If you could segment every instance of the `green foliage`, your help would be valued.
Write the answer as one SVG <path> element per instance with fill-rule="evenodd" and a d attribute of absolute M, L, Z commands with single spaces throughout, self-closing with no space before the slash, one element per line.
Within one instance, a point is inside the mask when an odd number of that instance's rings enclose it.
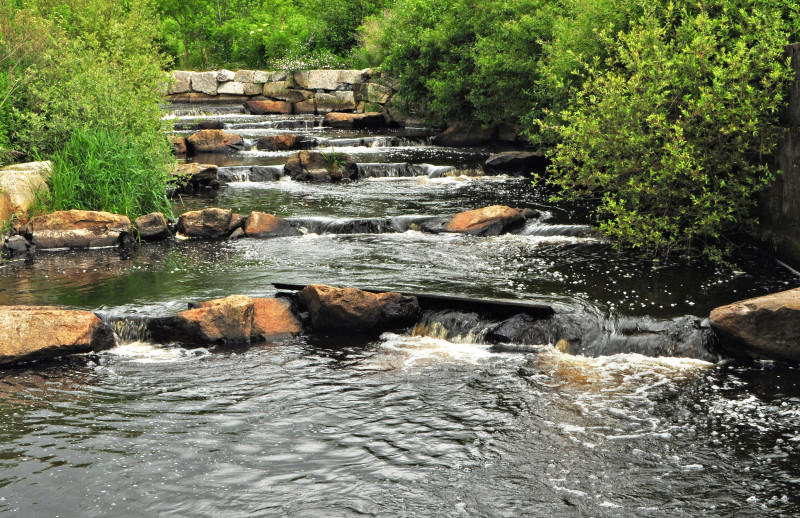
<path fill-rule="evenodd" d="M 724 256 L 725 236 L 751 225 L 754 195 L 773 179 L 763 159 L 773 151 L 779 133 L 775 127 L 791 73 L 782 50 L 797 22 L 795 9 L 763 0 L 706 0 L 643 6 L 644 14 L 626 32 L 599 34 L 611 53 L 606 61 L 586 64 L 587 80 L 560 115 L 563 122 L 553 128 L 561 140 L 552 154 L 553 164 L 550 183 L 562 189 L 561 198 L 576 199 L 589 196 L 598 198 L 602 232 L 623 244 L 665 254 L 677 248 L 700 247 L 707 256 L 718 261 Z"/>
<path fill-rule="evenodd" d="M 347 158 L 344 154 L 336 152 L 334 148 L 332 147 L 329 153 L 321 153 L 322 157 L 325 159 L 328 170 L 333 177 L 338 176 L 343 179 L 345 171 L 345 166 L 347 162 Z"/>
<path fill-rule="evenodd" d="M 99 210 L 126 215 L 132 218 L 156 211 L 171 215 L 172 207 L 166 196 L 166 187 L 170 177 L 158 160 L 154 159 L 150 149 L 141 143 L 130 139 L 121 133 L 103 129 L 83 131 L 79 129 L 74 131 L 66 145 L 53 156 L 53 170 L 48 182 L 50 190 L 39 203 L 44 204 L 38 209 L 48 211 L 78 209 L 87 210 Z"/>

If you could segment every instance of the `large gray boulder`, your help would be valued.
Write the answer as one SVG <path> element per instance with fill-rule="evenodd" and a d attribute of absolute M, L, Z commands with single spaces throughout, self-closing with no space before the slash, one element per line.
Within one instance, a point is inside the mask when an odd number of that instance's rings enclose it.
<path fill-rule="evenodd" d="M 720 346 L 726 353 L 739 357 L 778 359 L 800 363 L 800 288 L 749 299 L 716 308 L 710 314 L 711 325 L 719 338 Z"/>

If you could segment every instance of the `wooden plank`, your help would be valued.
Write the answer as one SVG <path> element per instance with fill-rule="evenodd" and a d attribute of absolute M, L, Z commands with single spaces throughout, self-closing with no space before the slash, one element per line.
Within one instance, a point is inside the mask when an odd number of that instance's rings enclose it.
<path fill-rule="evenodd" d="M 417 297 L 421 308 L 425 310 L 453 310 L 479 313 L 484 316 L 502 319 L 508 318 L 517 314 L 524 313 L 536 318 L 547 318 L 555 313 L 551 306 L 522 301 L 491 299 L 484 299 L 436 294 L 427 294 L 404 292 L 399 292 L 404 295 Z M 301 291 L 306 285 L 283 283 L 272 283 L 277 290 Z M 381 290 L 358 288 L 368 292 L 377 293 L 388 290 Z"/>

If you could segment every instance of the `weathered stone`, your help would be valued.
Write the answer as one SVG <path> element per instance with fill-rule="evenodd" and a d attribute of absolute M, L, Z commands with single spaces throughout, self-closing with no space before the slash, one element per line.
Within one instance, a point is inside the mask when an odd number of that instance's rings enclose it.
<path fill-rule="evenodd" d="M 220 83 L 234 81 L 235 73 L 229 70 L 224 69 L 217 72 L 217 81 Z"/>
<path fill-rule="evenodd" d="M 338 79 L 338 87 L 340 90 L 343 85 L 351 86 L 363 81 L 363 76 L 361 71 L 357 70 L 339 70 Z"/>
<path fill-rule="evenodd" d="M 169 90 L 171 94 L 181 94 L 191 92 L 191 80 L 192 72 L 186 71 L 174 71 L 172 74 L 173 81 Z"/>
<path fill-rule="evenodd" d="M 88 311 L 70 310 L 57 307 L 39 306 L 0 306 L 0 364 L 8 364 L 37 359 L 58 357 L 70 354 L 101 351 L 115 346 L 113 331 L 95 315 Z"/>
<path fill-rule="evenodd" d="M 183 214 L 179 217 L 177 229 L 180 236 L 187 238 L 200 239 L 217 239 L 227 237 L 232 230 L 231 225 L 233 216 L 232 211 L 218 208 L 207 208 L 200 211 L 191 211 Z"/>
<path fill-rule="evenodd" d="M 534 152 L 516 151 L 509 151 L 491 155 L 484 165 L 484 171 L 488 174 L 505 174 L 515 176 L 527 176 L 533 173 L 543 173 L 548 166 L 549 162 L 543 154 Z"/>
<path fill-rule="evenodd" d="M 302 326 L 291 306 L 290 302 L 284 299 L 275 299 L 253 298 L 254 312 L 252 330 L 253 336 L 265 341 L 277 340 L 296 335 L 302 332 Z"/>
<path fill-rule="evenodd" d="M 229 222 L 227 231 L 230 233 L 236 229 L 243 228 L 246 222 L 246 218 L 238 213 L 232 213 L 230 222 Z"/>
<path fill-rule="evenodd" d="M 283 175 L 282 168 L 274 166 L 252 166 L 250 172 L 250 178 L 252 182 L 257 182 L 278 181 Z"/>
<path fill-rule="evenodd" d="M 297 88 L 309 89 L 309 71 L 295 71 L 292 75 L 287 77 L 287 82 L 289 82 L 289 86 Z"/>
<path fill-rule="evenodd" d="M 236 151 L 244 149 L 244 142 L 241 136 L 234 134 L 224 132 L 220 130 L 202 130 L 187 138 L 187 143 L 190 150 L 195 153 L 203 152 L 218 153 L 223 153 Z"/>
<path fill-rule="evenodd" d="M 220 120 L 216 119 L 202 119 L 196 123 L 197 129 L 202 130 L 212 129 L 216 130 L 220 130 L 224 128 L 224 122 Z"/>
<path fill-rule="evenodd" d="M 251 96 L 257 96 L 262 94 L 263 88 L 262 84 L 256 83 L 244 83 L 244 95 Z"/>
<path fill-rule="evenodd" d="M 299 114 L 316 114 L 316 105 L 315 100 L 312 98 L 305 101 L 293 103 L 293 108 L 294 113 Z"/>
<path fill-rule="evenodd" d="M 20 215 L 26 215 L 28 210 L 35 200 L 37 192 L 48 190 L 46 181 L 51 171 L 51 163 L 47 161 L 11 165 L 0 169 L 0 223 L 7 221 L 15 214 Z"/>
<path fill-rule="evenodd" d="M 217 89 L 218 85 L 217 78 L 217 72 L 193 72 L 191 76 L 191 87 L 192 91 L 212 96 L 217 95 Z"/>
<path fill-rule="evenodd" d="M 337 330 L 376 331 L 400 328 L 413 324 L 419 315 L 420 309 L 416 297 L 406 296 L 396 292 L 373 293 L 351 288 L 339 288 L 323 285 L 310 285 L 298 293 L 298 302 L 310 313 L 311 325 L 315 330 Z"/>
<path fill-rule="evenodd" d="M 290 157 L 284 167 L 284 174 L 297 181 L 311 181 L 315 182 L 340 180 L 345 178 L 354 179 L 358 178 L 358 167 L 349 155 L 338 153 L 326 156 L 317 152 L 302 151 Z"/>
<path fill-rule="evenodd" d="M 217 299 L 201 303 L 194 308 L 182 312 L 175 316 L 157 318 L 148 322 L 148 330 L 152 338 L 158 342 L 178 342 L 188 346 L 243 345 L 251 342 L 254 308 L 252 299 L 244 295 L 234 295 L 221 299 Z"/>
<path fill-rule="evenodd" d="M 301 149 L 304 145 L 304 140 L 300 135 L 294 134 L 281 134 L 277 135 L 272 135 L 259 138 L 256 145 L 257 149 L 262 150 L 277 151 Z"/>
<path fill-rule="evenodd" d="M 263 84 L 268 82 L 269 80 L 269 73 L 264 71 L 254 71 L 253 78 L 253 82 Z"/>
<path fill-rule="evenodd" d="M 167 221 L 164 215 L 159 212 L 144 215 L 137 218 L 134 223 L 140 237 L 145 240 L 159 240 L 171 237 Z"/>
<path fill-rule="evenodd" d="M 314 96 L 314 93 L 306 90 L 288 89 L 285 82 L 281 81 L 282 82 L 274 82 L 265 84 L 263 90 L 263 95 L 270 98 L 294 103 L 297 102 L 301 102 Z"/>
<path fill-rule="evenodd" d="M 27 239 L 20 235 L 14 235 L 7 238 L 4 242 L 2 248 L 2 256 L 8 258 L 19 256 L 24 256 L 26 255 L 35 248 Z"/>
<path fill-rule="evenodd" d="M 228 237 L 228 240 L 235 240 L 240 239 L 245 237 L 245 234 L 243 229 L 242 228 L 238 228 L 232 232 Z"/>
<path fill-rule="evenodd" d="M 354 96 L 352 91 L 337 91 L 329 93 L 319 93 L 315 95 L 316 113 L 327 113 L 335 111 L 350 111 L 355 110 L 356 106 Z"/>
<path fill-rule="evenodd" d="M 244 83 L 235 81 L 229 81 L 231 82 L 220 83 L 217 90 L 218 94 L 244 95 Z"/>
<path fill-rule="evenodd" d="M 246 112 L 256 115 L 267 114 L 292 114 L 292 104 L 288 102 L 284 101 L 256 100 L 244 101 L 244 107 Z"/>
<path fill-rule="evenodd" d="M 340 70 L 312 70 L 308 72 L 308 82 L 304 87 L 314 90 L 322 89 L 331 91 L 336 90 L 339 84 Z"/>
<path fill-rule="evenodd" d="M 288 301 L 279 299 L 250 298 L 244 295 L 235 295 L 224 298 L 203 302 L 175 316 L 154 319 L 148 325 L 148 330 L 155 341 L 172 341 L 190 346 L 229 345 L 243 345 L 256 342 L 284 339 L 299 334 L 302 330 L 302 326 Z"/>
<path fill-rule="evenodd" d="M 354 94 L 357 101 L 365 101 L 371 103 L 385 104 L 388 101 L 392 94 L 392 89 L 386 86 L 372 83 L 357 83 L 354 87 Z"/>
<path fill-rule="evenodd" d="M 113 246 L 119 244 L 122 238 L 131 233 L 131 224 L 128 217 L 99 211 L 70 210 L 54 212 L 50 214 L 36 216 L 27 222 L 23 229 L 23 234 L 31 236 L 33 244 L 39 249 L 76 248 L 89 248 Z"/>
<path fill-rule="evenodd" d="M 457 214 L 445 225 L 445 231 L 487 236 L 505 233 L 524 223 L 525 219 L 523 211 L 502 205 L 496 205 Z"/>
<path fill-rule="evenodd" d="M 248 217 L 244 229 L 245 233 L 248 237 L 259 238 L 270 238 L 292 236 L 303 235 L 300 231 L 294 227 L 286 220 L 267 213 L 253 211 Z"/>
<path fill-rule="evenodd" d="M 202 186 L 208 186 L 217 180 L 218 170 L 218 166 L 211 164 L 193 163 L 183 163 L 177 165 L 173 174 L 180 186 L 186 186 L 190 187 L 189 191 L 193 192 Z"/>
<path fill-rule="evenodd" d="M 249 70 L 240 70 L 235 73 L 234 81 L 242 83 L 251 82 L 255 82 L 255 71 Z"/>
<path fill-rule="evenodd" d="M 495 131 L 491 128 L 487 129 L 476 123 L 467 123 L 459 122 L 450 127 L 440 134 L 433 137 L 432 141 L 435 145 L 442 146 L 457 147 L 488 145 L 494 139 Z"/>
<path fill-rule="evenodd" d="M 278 71 L 272 72 L 268 74 L 268 81 L 270 82 L 283 81 L 287 80 L 288 75 L 289 75 L 288 71 L 284 70 L 282 71 Z"/>
<path fill-rule="evenodd" d="M 187 143 L 185 138 L 172 135 L 168 135 L 168 139 L 172 146 L 172 150 L 174 155 L 178 156 L 182 156 L 187 154 Z"/>
<path fill-rule="evenodd" d="M 357 113 L 349 113 L 331 112 L 326 115 L 322 125 L 336 128 L 359 129 L 366 128 L 381 128 L 387 126 L 387 121 L 384 115 L 379 112 Z"/>
<path fill-rule="evenodd" d="M 718 335 L 721 348 L 731 355 L 742 357 L 777 359 L 800 362 L 800 288 L 798 288 L 733 303 L 729 305 L 716 308 L 710 314 L 711 326 Z"/>

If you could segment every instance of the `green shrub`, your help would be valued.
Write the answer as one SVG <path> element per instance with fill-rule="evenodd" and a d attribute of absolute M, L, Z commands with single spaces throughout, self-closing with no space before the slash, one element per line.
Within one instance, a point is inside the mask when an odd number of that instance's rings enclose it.
<path fill-rule="evenodd" d="M 607 61 L 586 66 L 587 80 L 561 115 L 563 122 L 554 128 L 561 140 L 554 151 L 551 183 L 561 189 L 561 199 L 598 198 L 602 232 L 623 244 L 665 254 L 675 249 L 697 248 L 713 259 L 721 259 L 726 246 L 725 237 L 752 224 L 751 210 L 757 193 L 773 179 L 765 162 L 778 140 L 777 122 L 791 74 L 783 49 L 790 36 L 788 28 L 796 25 L 795 13 L 783 11 L 787 5 L 758 0 L 709 0 L 701 2 L 647 6 L 644 14 L 627 32 L 602 34 L 611 54 Z"/>
<path fill-rule="evenodd" d="M 38 209 L 51 211 L 76 209 L 105 211 L 126 215 L 133 219 L 141 215 L 157 211 L 172 216 L 172 207 L 166 196 L 166 187 L 170 177 L 159 161 L 154 159 L 150 149 L 141 143 L 130 139 L 121 133 L 101 129 L 85 131 L 79 129 L 74 131 L 66 145 L 53 156 L 53 170 L 48 182 L 51 191 L 41 200 L 44 205 Z"/>

